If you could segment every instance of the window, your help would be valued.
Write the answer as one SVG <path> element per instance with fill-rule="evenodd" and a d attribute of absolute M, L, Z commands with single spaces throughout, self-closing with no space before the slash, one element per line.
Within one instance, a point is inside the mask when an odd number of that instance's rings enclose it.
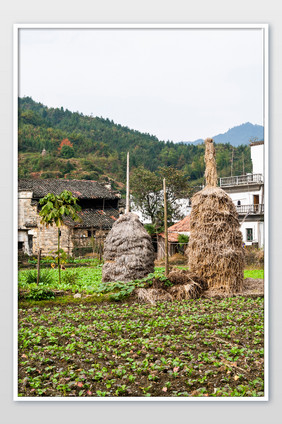
<path fill-rule="evenodd" d="M 253 241 L 253 229 L 251 228 L 247 228 L 246 231 L 247 241 Z"/>
<path fill-rule="evenodd" d="M 88 237 L 92 237 L 92 230 L 88 230 L 87 233 L 88 233 Z M 95 236 L 95 232 L 93 229 L 93 238 Z"/>
<path fill-rule="evenodd" d="M 24 246 L 24 242 L 23 241 L 19 241 L 18 244 L 18 250 L 21 250 L 22 251 Z"/>
<path fill-rule="evenodd" d="M 239 199 L 237 202 L 237 206 L 241 206 L 241 201 Z"/>
<path fill-rule="evenodd" d="M 31 251 L 33 247 L 33 236 L 32 235 L 28 235 L 28 246 Z"/>

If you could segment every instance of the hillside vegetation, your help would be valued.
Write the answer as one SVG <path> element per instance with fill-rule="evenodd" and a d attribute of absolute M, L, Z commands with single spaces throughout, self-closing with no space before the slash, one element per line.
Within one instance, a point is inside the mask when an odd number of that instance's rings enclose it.
<path fill-rule="evenodd" d="M 115 123 L 108 119 L 83 115 L 63 108 L 49 108 L 29 97 L 19 98 L 19 127 L 18 138 L 19 160 L 19 178 L 26 178 L 34 177 L 41 178 L 67 178 L 103 180 L 112 179 L 116 188 L 121 188 L 125 182 L 126 152 L 130 152 L 131 171 L 140 166 L 154 172 L 161 166 L 167 167 L 171 166 L 184 172 L 192 185 L 202 184 L 204 172 L 204 144 L 190 145 L 158 140 L 155 136 L 133 130 Z M 219 177 L 230 176 L 232 149 L 234 149 L 233 158 L 233 176 L 252 171 L 249 146 L 243 145 L 234 148 L 229 144 L 216 144 L 216 158 Z M 47 153 L 42 155 L 43 148 Z"/>

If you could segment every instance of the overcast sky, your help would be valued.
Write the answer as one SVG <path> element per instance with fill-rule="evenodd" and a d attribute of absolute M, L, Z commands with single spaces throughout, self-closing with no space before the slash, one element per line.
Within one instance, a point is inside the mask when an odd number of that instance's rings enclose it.
<path fill-rule="evenodd" d="M 197 29 L 171 30 L 145 29 L 68 29 L 21 29 L 19 40 L 19 95 L 31 97 L 49 107 L 60 107 L 85 114 L 107 118 L 130 128 L 155 135 L 161 140 L 186 141 L 209 137 L 222 133 L 234 126 L 247 122 L 263 125 L 263 37 L 262 30 L 226 29 L 209 30 Z"/>

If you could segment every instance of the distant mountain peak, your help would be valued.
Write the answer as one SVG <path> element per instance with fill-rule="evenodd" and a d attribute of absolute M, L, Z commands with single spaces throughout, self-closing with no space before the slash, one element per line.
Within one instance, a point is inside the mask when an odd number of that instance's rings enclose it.
<path fill-rule="evenodd" d="M 258 124 L 254 124 L 247 122 L 240 125 L 231 128 L 223 134 L 219 134 L 212 137 L 215 143 L 229 143 L 235 147 L 242 145 L 248 145 L 251 140 L 255 139 L 260 141 L 264 139 L 264 127 Z M 201 143 L 205 141 L 202 139 L 198 139 L 191 142 L 192 141 L 183 142 L 186 144 L 192 143 L 196 145 Z"/>

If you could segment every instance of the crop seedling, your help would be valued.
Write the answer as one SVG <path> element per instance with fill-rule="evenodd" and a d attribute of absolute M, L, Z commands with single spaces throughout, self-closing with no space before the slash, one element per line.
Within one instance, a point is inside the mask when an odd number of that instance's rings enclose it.
<path fill-rule="evenodd" d="M 19 309 L 19 393 L 22 396 L 63 396 L 67 397 L 80 396 L 187 396 L 209 396 L 226 397 L 235 396 L 242 397 L 263 396 L 264 389 L 263 342 L 263 299 L 228 298 L 230 299 L 199 299 L 191 301 L 167 303 L 163 302 L 156 305 L 131 303 L 75 304 L 30 307 L 26 305 Z M 240 326 L 236 319 L 243 317 Z M 99 283 L 91 287 L 96 291 Z M 80 283 L 78 278 L 73 287 Z M 216 328 L 219 321 L 221 328 Z M 220 335 L 213 330 L 221 331 Z M 123 287 L 118 287 L 116 293 Z"/>

